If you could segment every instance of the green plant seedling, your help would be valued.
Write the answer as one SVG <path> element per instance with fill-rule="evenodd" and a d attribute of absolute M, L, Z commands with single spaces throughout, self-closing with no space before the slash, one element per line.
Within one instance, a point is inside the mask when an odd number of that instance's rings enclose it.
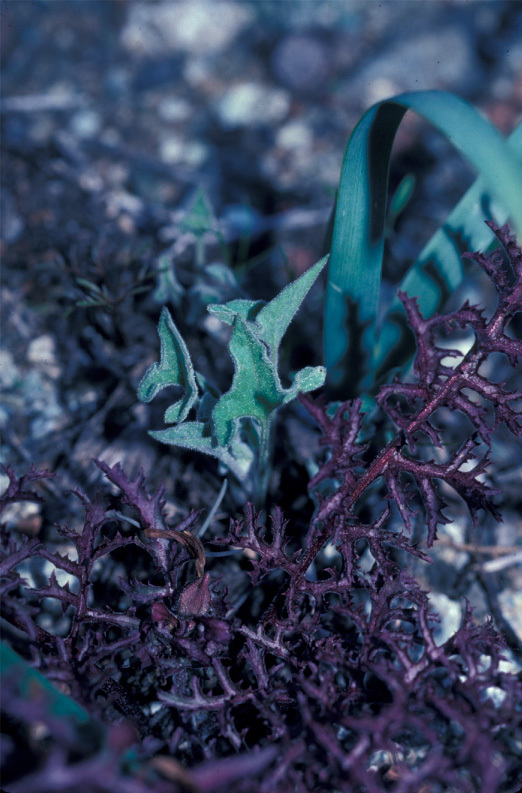
<path fill-rule="evenodd" d="M 197 270 L 202 270 L 205 265 L 205 239 L 208 234 L 213 235 L 220 244 L 226 254 L 226 248 L 220 228 L 209 200 L 203 189 L 199 188 L 196 193 L 194 200 L 188 212 L 181 222 L 179 227 L 181 232 L 192 234 L 195 239 L 195 266 Z"/>
<path fill-rule="evenodd" d="M 195 197 L 190 209 L 180 224 L 180 229 L 185 232 L 189 232 L 199 237 L 209 232 L 217 233 L 217 221 L 209 201 L 203 190 L 198 189 Z"/>
<path fill-rule="evenodd" d="M 219 459 L 243 484 L 245 490 L 260 503 L 264 498 L 269 483 L 273 420 L 275 410 L 302 394 L 323 386 L 326 374 L 324 367 L 307 367 L 296 373 L 290 388 L 282 387 L 278 372 L 278 354 L 281 341 L 290 323 L 327 261 L 325 256 L 298 279 L 286 287 L 270 302 L 241 299 L 208 306 L 208 311 L 233 328 L 228 346 L 234 365 L 234 374 L 231 386 L 223 395 L 212 390 L 201 375 L 194 371 L 188 350 L 167 308 L 163 308 L 158 328 L 161 346 L 160 362 L 152 365 L 145 374 L 138 388 L 138 399 L 149 403 L 164 387 L 177 386 L 183 387 L 183 395 L 165 411 L 165 422 L 177 425 L 163 430 L 149 432 L 151 436 L 165 443 L 203 452 Z M 196 421 L 186 421 L 191 408 L 196 408 Z"/>
<path fill-rule="evenodd" d="M 190 207 L 178 225 L 178 232 L 182 238 L 188 235 L 194 242 L 194 255 L 191 284 L 187 289 L 179 282 L 175 266 L 175 260 L 179 252 L 175 244 L 158 256 L 155 262 L 157 284 L 153 295 L 155 300 L 162 305 L 169 303 L 178 308 L 184 299 L 189 323 L 194 323 L 200 319 L 208 304 L 222 302 L 241 296 L 241 290 L 235 273 L 230 264 L 230 253 L 218 222 L 207 195 L 199 188 Z M 206 263 L 206 247 L 210 238 L 220 245 L 223 261 Z"/>
<path fill-rule="evenodd" d="M 164 304 L 170 301 L 175 306 L 179 306 L 185 290 L 178 279 L 169 256 L 165 254 L 161 254 L 155 261 L 157 283 L 153 295 L 154 299 L 157 303 Z"/>

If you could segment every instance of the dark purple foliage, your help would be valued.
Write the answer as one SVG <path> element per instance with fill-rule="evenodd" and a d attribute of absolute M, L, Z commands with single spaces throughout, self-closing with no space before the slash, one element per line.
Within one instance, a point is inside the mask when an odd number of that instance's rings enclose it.
<path fill-rule="evenodd" d="M 425 523 L 428 549 L 437 539 L 437 525 L 447 522 L 453 490 L 465 501 L 474 524 L 484 509 L 499 518 L 493 499 L 500 492 L 487 484 L 491 436 L 500 423 L 520 436 L 519 394 L 487 379 L 482 366 L 492 352 L 502 352 L 514 366 L 522 345 L 510 335 L 508 324 L 522 305 L 522 255 L 507 231 L 491 224 L 506 252 L 512 269 L 508 271 L 500 254 L 474 256 L 498 289 L 498 307 L 490 317 L 467 303 L 455 314 L 423 320 L 413 299 L 401 296 L 418 345 L 412 380 L 382 387 L 375 410 L 363 412 L 361 399 L 328 409 L 318 401 L 302 400 L 319 423 L 329 455 L 310 484 L 318 505 L 307 535 L 297 542 L 278 508 L 268 521 L 249 504 L 242 519 L 232 521 L 227 536 L 208 539 L 206 549 L 196 535 L 197 512 L 170 528 L 162 488 L 150 497 L 141 474 L 131 482 L 120 467 L 97 463 L 119 492 L 109 511 L 101 491 L 91 500 L 77 491 L 86 513 L 82 532 L 61 525 L 57 538 L 76 548 L 77 559 L 61 555 L 53 544 L 4 531 L 0 566 L 7 638 L 15 649 L 100 721 L 111 725 L 107 747 L 88 756 L 48 738 L 40 746 L 29 740 L 32 762 L 14 770 L 18 742 L 30 735 L 29 725 L 47 720 L 37 707 L 8 697 L 3 706 L 10 720 L 5 731 L 5 784 L 11 793 L 64 790 L 145 792 L 229 789 L 229 793 L 385 793 L 515 793 L 522 777 L 522 680 L 499 669 L 504 643 L 491 621 L 478 625 L 468 604 L 461 628 L 440 647 L 433 638 L 437 616 L 430 611 L 427 594 L 403 568 L 407 554 L 430 560 L 410 535 Z M 449 452 L 441 407 L 465 414 L 470 432 Z M 462 327 L 473 330 L 475 342 L 465 355 L 437 346 L 442 336 Z M 33 471 L 19 479 L 10 471 L 7 503 L 37 498 L 26 486 L 43 475 Z M 45 597 L 60 602 L 67 622 L 54 630 L 39 624 Z M 49 582 L 34 589 L 23 580 L 35 562 Z M 380 451 L 374 447 L 384 421 L 389 438 Z M 72 577 L 69 585 L 44 566 L 45 561 Z M 208 546 L 230 548 L 229 556 L 212 555 Z M 490 686 L 502 690 L 502 697 L 493 698 Z"/>

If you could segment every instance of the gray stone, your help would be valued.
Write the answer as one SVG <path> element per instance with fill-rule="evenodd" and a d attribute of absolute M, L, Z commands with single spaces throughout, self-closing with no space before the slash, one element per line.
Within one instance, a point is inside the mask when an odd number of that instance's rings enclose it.
<path fill-rule="evenodd" d="M 158 106 L 158 115 L 163 121 L 170 122 L 180 122 L 188 120 L 192 114 L 192 107 L 188 101 L 176 96 L 167 96 L 161 100 Z"/>
<path fill-rule="evenodd" d="M 208 150 L 203 142 L 196 140 L 187 140 L 180 135 L 173 134 L 164 138 L 160 145 L 160 155 L 162 160 L 166 163 L 184 165 L 194 168 L 200 168 L 208 157 Z"/>
<path fill-rule="evenodd" d="M 136 2 L 130 6 L 128 19 L 121 35 L 121 41 L 126 48 L 137 54 L 152 56 L 171 55 L 177 50 L 197 55 L 211 55 L 224 50 L 253 18 L 253 11 L 246 2 L 239 4 L 225 1 L 217 3 L 206 0 L 191 0 L 191 2 L 168 2 L 152 3 Z"/>
<path fill-rule="evenodd" d="M 307 93 L 313 93 L 325 84 L 330 72 L 328 52 L 326 46 L 315 37 L 304 35 L 291 35 L 284 38 L 276 47 L 272 56 L 272 68 L 275 75 L 284 85 L 292 90 Z"/>
<path fill-rule="evenodd" d="M 499 593 L 498 599 L 503 615 L 507 620 L 520 639 L 522 640 L 522 591 L 516 591 L 507 589 Z"/>
<path fill-rule="evenodd" d="M 443 89 L 466 92 L 476 87 L 481 78 L 481 74 L 477 60 L 466 33 L 459 28 L 453 27 L 430 33 L 419 33 L 414 37 L 396 41 L 391 46 L 360 69 L 348 83 L 349 89 L 355 91 L 364 97 L 366 104 L 371 104 L 399 92 L 415 90 Z"/>
<path fill-rule="evenodd" d="M 12 354 L 6 350 L 0 350 L 0 385 L 3 390 L 12 388 L 21 377 L 21 375 L 14 361 Z"/>
<path fill-rule="evenodd" d="M 0 193 L 1 231 L 0 233 L 2 241 L 10 245 L 19 239 L 25 227 L 25 222 L 23 217 L 17 210 L 15 203 L 10 193 L 5 188 Z"/>
<path fill-rule="evenodd" d="M 217 109 L 219 120 L 224 127 L 231 128 L 245 127 L 252 125 L 266 124 L 271 125 L 282 121 L 288 114 L 290 107 L 290 97 L 286 91 L 267 87 L 259 83 L 248 82 L 235 85 L 228 90 L 218 103 Z"/>
<path fill-rule="evenodd" d="M 78 138 L 87 139 L 97 136 L 101 128 L 102 122 L 100 115 L 96 111 L 84 109 L 75 113 L 71 120 L 71 130 Z"/>
<path fill-rule="evenodd" d="M 313 143 L 313 134 L 309 126 L 303 120 L 291 120 L 278 130 L 276 137 L 276 144 L 279 148 L 290 151 L 301 151 L 305 150 L 307 155 Z"/>
<path fill-rule="evenodd" d="M 435 613 L 439 615 L 440 619 L 440 623 L 434 626 L 434 638 L 437 646 L 440 646 L 446 641 L 457 631 L 460 626 L 462 617 L 462 608 L 459 603 L 451 599 L 442 593 L 431 591 L 428 596 L 431 605 Z"/>
<path fill-rule="evenodd" d="M 60 374 L 60 369 L 57 362 L 55 340 L 50 334 L 45 334 L 34 339 L 30 342 L 27 351 L 27 360 L 41 369 L 42 373 L 52 378 L 57 378 Z"/>

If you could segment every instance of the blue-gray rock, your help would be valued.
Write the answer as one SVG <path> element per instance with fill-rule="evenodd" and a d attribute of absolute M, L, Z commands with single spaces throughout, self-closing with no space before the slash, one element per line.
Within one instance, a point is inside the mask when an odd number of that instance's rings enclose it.
<path fill-rule="evenodd" d="M 286 118 L 290 109 L 290 98 L 287 92 L 282 89 L 272 88 L 259 83 L 247 82 L 232 86 L 217 103 L 217 112 L 219 120 L 222 126 L 229 129 L 266 124 L 272 125 L 282 121 Z"/>
<path fill-rule="evenodd" d="M 420 32 L 413 36 L 397 40 L 366 64 L 361 67 L 345 85 L 345 89 L 359 93 L 364 99 L 366 104 L 370 104 L 394 93 L 413 90 L 446 89 L 467 95 L 480 85 L 482 73 L 478 61 L 467 34 L 462 28 L 454 26 L 440 29 L 433 32 Z"/>
<path fill-rule="evenodd" d="M 272 55 L 271 64 L 274 75 L 284 86 L 294 91 L 305 93 L 314 93 L 325 86 L 330 72 L 329 65 L 329 55 L 326 47 L 318 38 L 302 34 L 304 35 L 289 35 L 282 39 L 275 48 Z"/>

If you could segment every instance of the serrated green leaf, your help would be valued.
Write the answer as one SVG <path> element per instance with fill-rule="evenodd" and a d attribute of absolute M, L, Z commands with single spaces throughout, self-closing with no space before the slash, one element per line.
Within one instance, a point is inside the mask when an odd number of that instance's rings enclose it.
<path fill-rule="evenodd" d="M 198 397 L 198 390 L 194 371 L 188 350 L 182 337 L 177 329 L 167 308 L 163 307 L 158 327 L 161 346 L 160 363 L 155 363 L 147 370 L 138 387 L 138 398 L 144 402 L 149 402 L 164 388 L 170 386 L 180 386 L 184 388 L 184 395 L 166 410 L 164 418 L 167 423 L 175 423 L 184 421 Z"/>
<path fill-rule="evenodd" d="M 522 233 L 522 160 L 494 127 L 466 102 L 447 92 L 428 91 L 404 94 L 376 104 L 366 112 L 352 133 L 347 147 L 342 170 L 335 217 L 325 310 L 324 352 L 330 384 L 355 383 L 364 376 L 364 387 L 370 387 L 376 368 L 378 349 L 375 345 L 383 249 L 383 238 L 389 163 L 394 136 L 406 110 L 411 109 L 420 114 L 451 141 L 483 178 L 481 194 L 497 202 L 511 219 L 517 231 Z M 450 284 L 461 283 L 462 272 L 449 234 L 435 241 L 436 254 L 440 252 L 444 278 Z M 421 297 L 428 292 L 431 303 L 438 301 L 433 285 L 420 267 L 416 271 L 416 279 Z M 363 341 L 360 350 L 351 350 L 354 332 L 360 333 Z M 353 356 L 353 369 L 343 370 L 343 359 L 349 351 Z M 382 335 L 397 335 L 398 331 L 386 325 Z M 390 346 L 384 338 L 381 343 L 381 350 Z M 350 339 L 348 328 L 351 323 L 355 328 Z"/>

